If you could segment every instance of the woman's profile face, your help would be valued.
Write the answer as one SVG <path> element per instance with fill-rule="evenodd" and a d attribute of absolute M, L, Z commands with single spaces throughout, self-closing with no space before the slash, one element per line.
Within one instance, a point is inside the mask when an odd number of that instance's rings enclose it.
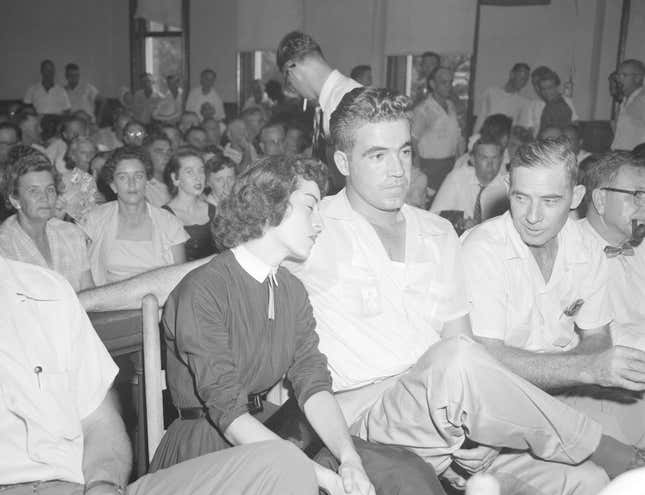
<path fill-rule="evenodd" d="M 204 164 L 200 157 L 193 156 L 180 158 L 180 167 L 177 174 L 172 173 L 172 178 L 175 186 L 189 196 L 199 196 L 203 192 L 205 185 L 205 175 Z"/>
<path fill-rule="evenodd" d="M 134 158 L 122 160 L 118 163 L 115 170 L 111 187 L 120 202 L 131 205 L 136 205 L 145 201 L 145 188 L 147 181 L 147 177 L 144 164 L 138 159 Z"/>
<path fill-rule="evenodd" d="M 219 202 L 229 196 L 235 181 L 236 176 L 234 168 L 229 167 L 225 167 L 217 172 L 209 174 L 208 184 L 212 190 L 212 194 L 216 197 Z"/>
<path fill-rule="evenodd" d="M 19 178 L 18 183 L 17 194 L 10 198 L 12 205 L 23 215 L 30 220 L 47 220 L 53 217 L 57 194 L 53 176 L 51 171 L 39 171 L 29 172 Z"/>

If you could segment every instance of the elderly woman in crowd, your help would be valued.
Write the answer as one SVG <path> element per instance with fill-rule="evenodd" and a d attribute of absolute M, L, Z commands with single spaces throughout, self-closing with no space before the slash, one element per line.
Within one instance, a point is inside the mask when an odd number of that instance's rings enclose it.
<path fill-rule="evenodd" d="M 210 189 L 205 199 L 212 205 L 217 207 L 219 203 L 228 197 L 233 187 L 236 177 L 236 170 L 234 162 L 230 159 L 222 154 L 217 154 L 206 162 L 207 178 L 207 184 Z"/>
<path fill-rule="evenodd" d="M 205 201 L 202 194 L 206 184 L 206 177 L 204 164 L 200 152 L 194 148 L 186 147 L 178 150 L 171 158 L 166 168 L 165 175 L 166 183 L 172 199 L 163 208 L 176 216 L 183 224 L 185 230 L 191 238 L 186 241 L 186 260 L 190 261 L 208 256 L 216 252 L 211 231 L 211 221 L 215 214 L 215 207 Z"/>
<path fill-rule="evenodd" d="M 0 255 L 12 259 L 45 267 L 56 271 L 66 278 L 72 286 L 77 291 L 93 286 L 90 270 L 85 236 L 81 229 L 72 223 L 62 221 L 54 217 L 54 212 L 57 196 L 55 184 L 55 172 L 49 160 L 43 153 L 28 146 L 16 145 L 9 153 L 8 162 L 2 183 L 5 189 L 4 194 L 16 213 L 4 221 L 0 226 Z"/>
<path fill-rule="evenodd" d="M 65 168 L 60 175 L 58 186 L 59 197 L 58 208 L 79 223 L 97 203 L 97 186 L 94 178 L 90 171 L 90 164 L 96 153 L 96 145 L 86 137 L 77 137 L 72 140 L 65 156 Z"/>
<path fill-rule="evenodd" d="M 101 172 L 117 196 L 117 200 L 95 207 L 86 218 L 83 225 L 92 243 L 90 249 L 90 263 L 93 276 L 97 285 L 122 280 L 157 267 L 185 262 L 184 244 L 188 237 L 180 221 L 170 213 L 148 204 L 145 199 L 145 185 L 152 175 L 152 164 L 148 154 L 143 148 L 135 146 L 126 146 L 113 151 Z"/>

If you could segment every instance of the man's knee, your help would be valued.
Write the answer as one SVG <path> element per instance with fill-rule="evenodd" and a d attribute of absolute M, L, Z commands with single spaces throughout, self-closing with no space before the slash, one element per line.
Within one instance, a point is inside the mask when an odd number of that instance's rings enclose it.
<path fill-rule="evenodd" d="M 280 493 L 309 494 L 317 493 L 317 484 L 312 461 L 300 450 L 295 445 L 288 441 L 284 440 L 259 443 L 258 448 L 257 456 L 265 462 L 266 466 L 273 474 L 276 488 L 280 487 Z"/>

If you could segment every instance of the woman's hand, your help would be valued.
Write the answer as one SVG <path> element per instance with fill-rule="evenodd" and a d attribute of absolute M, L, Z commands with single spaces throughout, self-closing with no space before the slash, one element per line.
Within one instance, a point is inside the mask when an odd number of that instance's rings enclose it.
<path fill-rule="evenodd" d="M 349 494 L 356 495 L 374 495 L 375 491 L 361 465 L 347 462 L 342 464 L 339 469 L 341 475 L 314 462 L 314 466 L 319 486 L 323 489 L 330 495 L 345 495 Z"/>

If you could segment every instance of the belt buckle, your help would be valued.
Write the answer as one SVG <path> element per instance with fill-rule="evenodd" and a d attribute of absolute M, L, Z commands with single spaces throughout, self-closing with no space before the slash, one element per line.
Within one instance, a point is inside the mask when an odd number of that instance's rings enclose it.
<path fill-rule="evenodd" d="M 254 415 L 263 411 L 264 409 L 261 398 L 261 394 L 248 394 L 248 401 L 247 406 L 250 414 Z"/>

